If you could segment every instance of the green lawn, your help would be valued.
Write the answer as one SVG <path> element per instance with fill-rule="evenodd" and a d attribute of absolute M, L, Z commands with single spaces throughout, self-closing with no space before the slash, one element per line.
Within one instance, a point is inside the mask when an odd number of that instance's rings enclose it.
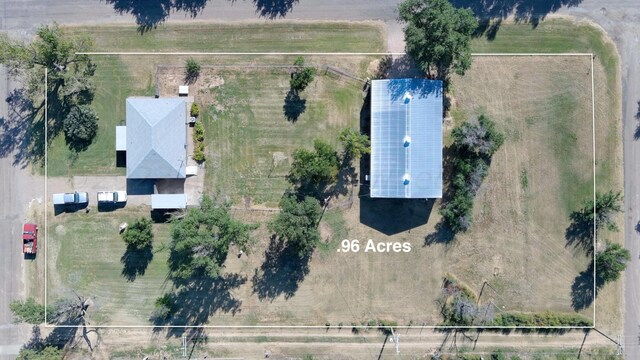
<path fill-rule="evenodd" d="M 153 95 L 152 85 L 149 81 L 141 83 L 135 81 L 129 71 L 118 57 L 95 57 L 93 60 L 97 66 L 94 82 L 96 86 L 96 90 L 93 105 L 99 115 L 99 123 L 98 132 L 93 142 L 86 150 L 79 153 L 69 149 L 66 145 L 63 133 L 54 139 L 48 149 L 49 163 L 48 175 L 53 176 L 94 175 L 124 174 L 124 168 L 116 168 L 115 143 L 115 126 L 124 124 L 125 114 L 125 100 L 128 96 L 137 95 Z"/>
<path fill-rule="evenodd" d="M 320 23 L 283 23 L 169 25 L 164 25 L 153 31 L 140 35 L 133 26 L 68 27 L 66 31 L 73 33 L 87 33 L 95 39 L 95 51 L 220 51 L 229 52 L 254 51 L 357 52 L 372 52 L 383 51 L 384 43 L 381 26 L 371 23 L 354 23 L 324 22 Z M 49 148 L 49 176 L 124 174 L 124 168 L 116 168 L 115 149 L 115 126 L 123 123 L 125 118 L 125 100 L 129 95 L 148 96 L 154 93 L 155 65 L 184 63 L 184 57 L 143 57 L 93 56 L 92 60 L 98 65 L 94 80 L 96 91 L 93 104 L 99 115 L 99 129 L 96 138 L 86 151 L 78 153 L 68 149 L 62 135 L 54 139 Z M 260 58 L 252 57 L 214 57 L 196 57 L 204 65 L 265 63 L 289 64 L 293 62 L 293 57 L 276 56 Z M 343 113 L 349 112 L 355 92 L 337 86 L 334 93 L 328 89 L 322 100 L 334 101 Z M 305 116 L 321 124 L 325 104 L 317 102 L 309 105 Z M 284 95 L 281 91 L 284 85 L 279 85 L 271 93 L 267 87 L 262 87 L 262 91 L 271 98 L 282 97 L 273 103 L 273 111 L 282 106 Z M 318 66 L 332 61 L 325 58 L 309 57 L 308 62 Z M 361 76 L 369 61 L 357 64 L 353 71 Z M 261 83 L 241 74 L 245 82 L 256 84 Z M 236 96 L 235 91 L 230 85 L 229 96 Z M 278 76 L 284 79 L 286 75 L 281 71 Z M 276 76 L 268 78 L 267 84 L 271 82 Z M 252 89 L 246 88 L 244 95 Z"/>
<path fill-rule="evenodd" d="M 380 24 L 361 22 L 348 23 L 344 22 L 257 22 L 253 23 L 221 23 L 213 24 L 163 25 L 140 36 L 135 26 L 109 26 L 68 28 L 78 32 L 88 31 L 95 40 L 95 51 L 117 52 L 122 51 L 147 51 L 160 52 L 175 51 L 198 52 L 378 52 L 384 51 L 384 42 Z"/>
<path fill-rule="evenodd" d="M 289 87 L 289 74 L 281 69 L 267 70 L 214 70 L 215 75 L 225 80 L 223 85 L 212 90 L 216 101 L 206 107 L 204 119 L 207 137 L 207 151 L 210 161 L 206 161 L 207 169 L 207 184 L 210 190 L 219 188 L 239 201 L 243 197 L 250 197 L 253 202 L 275 206 L 288 185 L 285 177 L 294 151 L 300 147 L 311 147 L 314 139 L 319 138 L 337 145 L 338 132 L 347 126 L 358 127 L 362 98 L 359 86 L 337 80 L 329 76 L 320 74 L 309 88 L 300 95 L 305 102 L 306 109 L 295 122 L 287 120 L 283 112 L 284 100 Z M 282 157 L 281 161 L 273 160 Z"/>
<path fill-rule="evenodd" d="M 126 247 L 118 232 L 119 223 L 130 222 L 141 216 L 148 216 L 147 210 L 131 207 L 113 212 L 101 213 L 94 210 L 87 214 L 80 212 L 55 216 L 49 215 L 48 252 L 50 257 L 49 270 L 55 269 L 54 275 L 48 275 L 48 302 L 70 295 L 71 289 L 84 296 L 91 296 L 96 300 L 95 313 L 91 318 L 117 320 L 121 323 L 143 324 L 153 309 L 154 299 L 162 294 L 167 271 L 168 250 L 163 250 L 169 239 L 169 226 L 164 224 L 154 225 L 153 256 L 147 267 L 143 266 L 140 256 L 135 255 L 128 259 L 129 269 L 144 268 L 143 275 L 132 270 L 128 273 L 133 275 L 128 277 L 122 272 L 125 267 L 124 256 Z"/>
<path fill-rule="evenodd" d="M 610 87 L 615 84 L 618 59 L 614 44 L 605 40 L 605 36 L 601 30 L 589 24 L 562 19 L 550 19 L 542 22 L 535 28 L 529 24 L 523 23 L 516 24 L 507 22 L 502 24 L 494 39 L 490 41 L 485 35 L 472 40 L 472 51 L 476 53 L 591 53 L 596 54 L 596 60 L 600 62 L 605 68 L 608 76 L 607 81 Z"/>

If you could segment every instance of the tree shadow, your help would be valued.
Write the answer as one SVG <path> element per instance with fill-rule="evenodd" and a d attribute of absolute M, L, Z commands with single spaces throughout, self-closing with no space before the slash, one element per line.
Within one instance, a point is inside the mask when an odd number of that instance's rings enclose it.
<path fill-rule="evenodd" d="M 44 339 L 43 343 L 47 346 L 54 346 L 60 349 L 73 345 L 74 341 L 76 338 L 79 325 L 84 325 L 84 322 L 82 318 L 78 317 L 76 318 L 69 318 L 62 321 L 56 323 L 56 325 L 64 325 L 54 327 L 47 337 Z"/>
<path fill-rule="evenodd" d="M 512 15 L 514 16 L 516 22 L 521 22 L 528 23 L 535 28 L 549 13 L 553 13 L 564 7 L 574 7 L 580 4 L 583 0 L 485 0 L 481 1 L 475 0 L 450 0 L 455 7 L 462 8 L 470 8 L 478 19 L 483 19 L 502 20 Z"/>
<path fill-rule="evenodd" d="M 588 213 L 587 214 L 582 208 L 581 210 L 572 212 L 570 216 L 571 222 L 565 233 L 565 237 L 567 241 L 566 247 L 572 247 L 575 249 L 579 249 L 583 251 L 588 255 L 592 255 L 594 251 L 593 241 L 594 239 L 594 224 L 593 215 Z"/>
<path fill-rule="evenodd" d="M 388 92 L 392 101 L 401 101 L 407 93 L 420 98 L 426 98 L 431 96 L 438 97 L 443 97 L 443 84 L 440 80 L 426 81 L 417 81 L 414 79 L 406 78 L 404 79 L 395 79 L 389 82 L 387 86 Z M 425 80 L 423 78 L 419 80 Z"/>
<path fill-rule="evenodd" d="M 503 19 L 501 18 L 494 19 L 486 18 L 481 18 L 478 23 L 478 27 L 476 28 L 472 34 L 473 37 L 480 37 L 485 36 L 488 41 L 493 41 L 496 37 L 502 23 Z"/>
<path fill-rule="evenodd" d="M 435 231 L 425 236 L 424 242 L 423 246 L 429 246 L 439 244 L 450 246 L 455 238 L 455 234 L 444 222 L 440 221 L 435 227 Z"/>
<path fill-rule="evenodd" d="M 391 60 L 385 58 L 381 62 L 382 69 L 378 69 L 378 75 L 383 76 L 383 78 L 392 79 L 420 78 L 424 78 L 424 71 L 414 62 L 410 56 L 405 54 L 401 56 L 391 58 Z"/>
<path fill-rule="evenodd" d="M 30 338 L 21 348 L 25 349 L 40 351 L 47 345 L 42 337 L 40 327 L 36 325 L 32 327 L 32 333 Z"/>
<path fill-rule="evenodd" d="M 177 8 L 173 0 L 105 0 L 105 3 L 113 6 L 115 12 L 121 15 L 127 13 L 133 16 L 138 26 L 138 32 L 142 34 L 157 27 L 157 25 L 165 21 L 173 9 Z M 208 0 L 200 0 L 198 1 L 177 1 L 176 3 L 186 4 L 190 3 L 194 3 L 194 10 L 197 12 L 195 5 L 197 3 L 202 3 L 203 8 Z"/>
<path fill-rule="evenodd" d="M 183 12 L 192 18 L 196 18 L 204 9 L 210 0 L 104 0 L 106 4 L 111 5 L 116 13 L 121 15 L 125 14 L 129 14 L 133 16 L 138 27 L 138 31 L 141 35 L 151 30 L 155 29 L 159 25 L 166 21 L 171 14 L 177 12 Z M 256 8 L 256 12 L 261 17 L 270 19 L 283 18 L 292 11 L 293 7 L 300 0 L 252 0 Z M 237 0 L 229 0 L 232 4 Z"/>
<path fill-rule="evenodd" d="M 69 149 L 77 153 L 79 153 L 85 151 L 93 142 L 95 138 L 95 134 L 94 137 L 89 140 L 85 141 L 71 138 L 72 137 L 65 136 L 65 141 Z"/>
<path fill-rule="evenodd" d="M 635 115 L 634 116 L 635 118 L 638 122 L 638 124 L 634 133 L 634 139 L 636 140 L 640 139 L 640 99 L 638 102 L 638 107 Z"/>
<path fill-rule="evenodd" d="M 358 175 L 355 168 L 352 163 L 353 159 L 349 158 L 344 153 L 341 158 L 341 163 L 339 167 L 339 170 L 336 183 L 329 192 L 334 196 L 347 195 L 349 192 L 349 188 L 358 184 L 359 180 Z"/>
<path fill-rule="evenodd" d="M 293 5 L 299 2 L 299 0 L 253 0 L 254 4 L 256 7 L 256 12 L 262 17 L 270 19 L 283 18 L 292 11 Z"/>
<path fill-rule="evenodd" d="M 595 290 L 594 294 L 594 266 L 592 261 L 588 268 L 582 272 L 575 278 L 571 288 L 572 302 L 572 306 L 575 311 L 580 311 L 590 306 L 594 301 L 598 291 L 603 287 L 604 283 L 602 278 L 596 275 Z"/>
<path fill-rule="evenodd" d="M 295 123 L 298 119 L 306 110 L 306 99 L 301 99 L 298 93 L 293 90 L 289 90 L 284 100 L 283 111 L 286 118 L 289 122 Z"/>
<path fill-rule="evenodd" d="M 296 250 L 286 245 L 284 240 L 272 236 L 268 247 L 265 251 L 265 259 L 259 270 L 256 269 L 252 278 L 252 289 L 254 294 L 257 294 L 260 300 L 275 300 L 278 296 L 284 295 L 285 300 L 293 297 L 298 289 L 299 285 L 304 279 L 309 272 L 309 265 L 310 255 L 300 258 L 297 253 Z"/>
<path fill-rule="evenodd" d="M 36 122 L 33 104 L 26 94 L 24 89 L 14 89 L 5 100 L 8 106 L 8 112 L 6 117 L 0 118 L 0 157 L 4 158 L 13 154 L 14 156 L 13 166 L 18 166 L 25 168 L 34 158 L 30 150 L 33 146 L 32 141 L 44 141 L 43 136 L 40 140 L 39 135 L 43 135 L 44 131 L 39 129 L 39 122 Z M 35 147 L 44 149 L 44 147 L 39 145 Z"/>
<path fill-rule="evenodd" d="M 247 277 L 237 274 L 226 274 L 215 278 L 209 277 L 195 277 L 181 281 L 173 280 L 177 290 L 169 295 L 174 306 L 171 316 L 167 319 L 152 319 L 156 333 L 168 326 L 167 337 L 176 336 L 181 336 L 189 329 L 189 336 L 197 332 L 198 328 L 187 328 L 183 326 L 201 326 L 207 324 L 210 317 L 218 312 L 235 314 L 240 311 L 242 301 L 234 297 L 232 292 L 247 281 Z"/>
<path fill-rule="evenodd" d="M 120 261 L 124 265 L 121 274 L 127 281 L 132 282 L 139 276 L 143 276 L 144 275 L 149 264 L 153 258 L 152 246 L 148 246 L 141 249 L 136 249 L 128 246 Z"/>

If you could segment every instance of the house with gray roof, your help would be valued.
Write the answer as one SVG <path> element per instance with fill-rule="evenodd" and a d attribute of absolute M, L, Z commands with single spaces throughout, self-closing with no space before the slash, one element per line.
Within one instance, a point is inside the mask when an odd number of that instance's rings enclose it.
<path fill-rule="evenodd" d="M 126 99 L 126 126 L 116 126 L 116 152 L 125 152 L 126 163 L 127 191 L 131 193 L 130 183 L 138 194 L 152 194 L 151 203 L 153 209 L 168 209 L 185 208 L 187 200 L 184 191 L 184 182 L 187 176 L 187 106 L 184 98 L 131 97 Z M 153 188 L 149 191 L 139 189 L 148 189 L 148 185 Z"/>
<path fill-rule="evenodd" d="M 373 80 L 371 86 L 371 152 L 370 197 L 375 198 L 410 198 L 425 199 L 442 197 L 442 153 L 443 135 L 442 130 L 443 112 L 442 81 L 422 79 L 388 79 L 386 80 Z"/>
<path fill-rule="evenodd" d="M 126 174 L 128 179 L 186 179 L 187 146 L 186 119 L 186 104 L 184 99 L 176 98 L 131 97 L 126 99 L 126 127 L 117 127 L 116 132 L 116 150 L 126 150 Z"/>

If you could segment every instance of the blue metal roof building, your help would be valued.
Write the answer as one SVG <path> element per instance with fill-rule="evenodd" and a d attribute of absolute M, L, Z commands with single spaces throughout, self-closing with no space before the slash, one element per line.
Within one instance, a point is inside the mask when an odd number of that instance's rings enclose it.
<path fill-rule="evenodd" d="M 442 81 L 422 79 L 391 79 L 387 80 L 373 80 L 371 88 L 371 198 L 442 198 L 442 145 L 443 141 L 442 126 L 443 116 Z"/>

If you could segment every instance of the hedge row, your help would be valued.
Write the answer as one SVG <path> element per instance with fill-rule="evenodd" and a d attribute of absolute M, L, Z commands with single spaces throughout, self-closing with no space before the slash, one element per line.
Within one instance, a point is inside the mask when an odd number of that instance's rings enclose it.
<path fill-rule="evenodd" d="M 492 325 L 497 326 L 531 326 L 544 327 L 567 326 L 583 326 L 587 327 L 593 325 L 592 320 L 581 315 L 546 311 L 548 312 L 532 313 L 510 313 L 500 314 L 495 317 Z"/>

